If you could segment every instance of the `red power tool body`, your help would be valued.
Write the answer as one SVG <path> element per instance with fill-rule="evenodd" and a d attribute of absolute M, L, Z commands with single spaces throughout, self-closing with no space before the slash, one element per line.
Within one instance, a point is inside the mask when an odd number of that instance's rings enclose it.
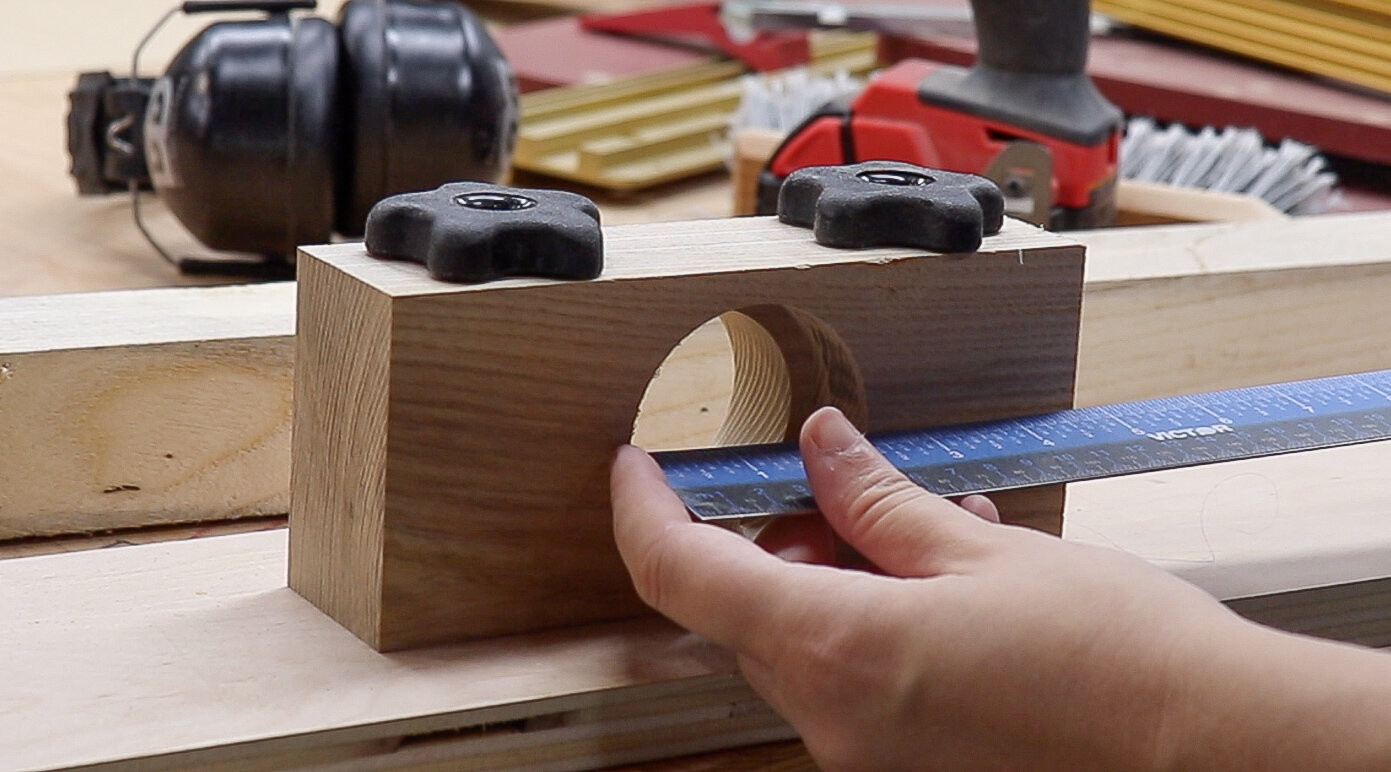
<path fill-rule="evenodd" d="M 945 170 L 983 174 L 1001 184 L 1012 213 L 1055 228 L 1095 227 L 1114 220 L 1117 161 L 1122 114 L 1099 93 L 1084 71 L 1089 30 L 1088 0 L 973 0 L 979 48 L 978 64 L 969 69 L 919 60 L 905 60 L 880 73 L 855 98 L 830 102 L 791 133 L 772 156 L 760 179 L 759 212 L 775 213 L 778 186 L 789 173 L 803 167 L 880 160 L 904 161 Z"/>

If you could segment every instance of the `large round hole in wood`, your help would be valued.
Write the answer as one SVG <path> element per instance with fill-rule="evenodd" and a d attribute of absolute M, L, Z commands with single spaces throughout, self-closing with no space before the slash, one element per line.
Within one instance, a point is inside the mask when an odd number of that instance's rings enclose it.
<path fill-rule="evenodd" d="M 829 326 L 809 314 L 787 306 L 767 304 L 729 311 L 700 325 L 675 346 L 657 370 L 644 393 L 634 425 L 632 442 L 651 451 L 793 440 L 805 417 L 821 405 L 837 405 L 858 424 L 863 424 L 866 414 L 863 383 L 849 348 Z"/>

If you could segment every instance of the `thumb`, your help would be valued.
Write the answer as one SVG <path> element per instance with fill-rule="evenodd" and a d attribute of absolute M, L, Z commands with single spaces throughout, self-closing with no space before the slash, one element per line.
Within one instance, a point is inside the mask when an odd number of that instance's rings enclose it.
<path fill-rule="evenodd" d="M 802 429 L 800 446 L 811 487 L 824 517 L 842 538 L 885 572 L 900 576 L 930 576 L 953 571 L 953 566 L 977 554 L 990 529 L 985 520 L 950 502 L 921 488 L 895 469 L 836 408 L 822 408 L 807 419 Z"/>

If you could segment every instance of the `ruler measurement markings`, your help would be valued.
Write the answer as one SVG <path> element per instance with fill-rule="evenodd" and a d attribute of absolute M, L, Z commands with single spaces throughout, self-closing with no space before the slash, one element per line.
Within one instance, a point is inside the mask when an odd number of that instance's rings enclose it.
<path fill-rule="evenodd" d="M 1378 388 L 1371 383 L 1369 383 L 1359 375 L 1353 375 L 1352 378 L 1357 382 L 1363 385 L 1372 391 L 1378 394 L 1384 398 L 1389 402 L 1391 402 L 1391 394 Z"/>
<path fill-rule="evenodd" d="M 1055 445 L 1054 441 L 1044 437 L 1039 434 L 1022 421 L 1018 420 L 1014 420 L 1012 424 L 1020 427 L 1023 431 L 1039 441 L 1044 447 L 1051 447 Z"/>
<path fill-rule="evenodd" d="M 1300 402 L 1282 391 L 1277 390 L 1275 393 L 1306 411 L 1310 413 L 1316 412 L 1313 406 Z"/>
<path fill-rule="evenodd" d="M 756 466 L 750 461 L 746 459 L 740 459 L 744 464 L 758 476 L 764 479 L 768 479 L 768 474 Z"/>
<path fill-rule="evenodd" d="M 1230 419 L 1220 415 L 1189 395 L 1185 398 L 1191 402 L 1199 409 L 1211 416 L 1220 423 L 1227 424 L 1231 423 Z"/>
<path fill-rule="evenodd" d="M 1090 408 L 915 432 L 895 432 L 872 440 L 917 483 L 946 496 L 1080 480 L 1391 438 L 1391 397 L 1367 381 L 1391 383 L 1391 372 L 1334 378 Z M 814 511 L 815 506 L 796 450 L 782 445 L 658 454 L 671 482 L 695 514 L 703 519 Z M 703 456 L 725 458 L 725 463 L 705 464 L 711 471 L 693 487 L 687 466 L 700 465 Z M 748 473 L 775 469 L 779 473 L 750 481 Z M 1055 446 L 1033 451 L 1044 437 L 1055 438 Z M 1150 431 L 1139 429 L 1146 416 L 1154 418 Z M 1231 424 L 1203 425 L 1211 416 Z"/>
<path fill-rule="evenodd" d="M 1124 419 L 1119 416 L 1114 414 L 1110 411 L 1109 406 L 1103 406 L 1100 411 L 1109 415 L 1132 432 L 1134 434 L 1143 434 L 1143 431 L 1125 421 Z"/>

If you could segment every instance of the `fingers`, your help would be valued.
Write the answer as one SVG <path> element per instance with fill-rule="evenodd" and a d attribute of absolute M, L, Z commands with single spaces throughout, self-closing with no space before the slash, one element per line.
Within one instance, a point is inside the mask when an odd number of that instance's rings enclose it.
<path fill-rule="evenodd" d="M 824 516 L 841 537 L 884 571 L 901 576 L 929 576 L 947 571 L 954 561 L 973 555 L 985 533 L 989 510 L 975 500 L 971 506 L 981 508 L 973 514 L 915 485 L 889 464 L 875 448 L 835 408 L 822 408 L 806 420 L 801 435 L 801 449 L 811 486 Z"/>
<path fill-rule="evenodd" d="M 767 551 L 787 561 L 821 564 L 830 564 L 834 561 L 836 548 L 834 533 L 824 519 L 813 515 L 798 517 L 781 517 L 773 519 L 758 535 L 755 542 Z"/>
<path fill-rule="evenodd" d="M 692 522 L 684 505 L 670 488 L 662 471 L 644 451 L 627 445 L 618 452 L 612 468 L 611 484 L 615 541 L 640 596 L 645 602 L 677 623 L 721 645 L 760 656 L 777 643 L 766 639 L 768 630 L 779 630 L 777 617 L 784 612 L 788 598 L 796 596 L 810 579 L 795 578 L 800 566 L 782 560 L 739 535 L 717 526 Z"/>
<path fill-rule="evenodd" d="M 994 502 L 985 496 L 978 494 L 973 494 L 965 497 L 958 502 L 961 507 L 984 520 L 997 524 L 1001 522 L 999 512 Z"/>

